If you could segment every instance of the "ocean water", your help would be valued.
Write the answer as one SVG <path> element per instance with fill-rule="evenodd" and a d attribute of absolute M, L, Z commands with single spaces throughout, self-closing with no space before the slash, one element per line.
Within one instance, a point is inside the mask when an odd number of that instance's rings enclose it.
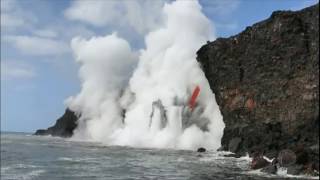
<path fill-rule="evenodd" d="M 249 158 L 229 158 L 223 157 L 224 152 L 213 152 L 199 153 L 192 151 L 165 149 L 141 149 L 128 147 L 112 146 L 106 146 L 99 143 L 73 141 L 66 139 L 46 136 L 42 137 L 24 133 L 1 133 L 1 180 L 32 180 L 89 180 L 108 179 L 112 180 L 155 179 L 179 179 L 183 180 L 187 179 L 196 180 L 219 179 L 284 179 L 291 178 L 286 173 L 282 173 L 272 176 L 256 171 L 249 171 Z M 308 179 L 311 177 L 301 177 L 300 178 Z"/>

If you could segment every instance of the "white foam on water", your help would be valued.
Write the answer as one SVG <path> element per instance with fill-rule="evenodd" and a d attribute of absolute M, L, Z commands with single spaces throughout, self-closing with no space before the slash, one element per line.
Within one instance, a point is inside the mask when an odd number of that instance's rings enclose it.
<path fill-rule="evenodd" d="M 1 167 L 1 178 L 6 179 L 15 179 L 28 180 L 35 179 L 41 175 L 42 174 L 46 172 L 45 170 L 41 169 L 40 170 L 38 166 L 27 164 L 23 164 L 19 163 L 21 164 L 17 164 L 5 167 Z M 15 172 L 17 171 L 21 171 L 18 169 L 28 169 L 28 172 L 22 174 L 20 173 Z"/>
<path fill-rule="evenodd" d="M 58 159 L 58 160 L 63 161 L 73 161 L 73 159 L 68 157 L 61 157 L 59 158 Z"/>
<path fill-rule="evenodd" d="M 252 170 L 248 171 L 248 174 L 252 174 L 264 177 L 277 178 L 289 178 L 298 179 L 296 178 L 303 179 L 319 179 L 319 176 L 302 175 L 295 175 L 287 174 L 287 168 L 281 167 L 279 169 L 278 167 L 277 173 L 276 175 L 267 173 L 261 172 L 261 169 L 256 170 Z"/>
<path fill-rule="evenodd" d="M 39 169 L 40 170 L 33 170 L 30 172 L 22 176 L 22 179 L 25 180 L 33 179 L 37 177 L 46 172 L 47 171 L 43 170 Z"/>
<path fill-rule="evenodd" d="M 274 160 L 274 158 L 272 159 L 267 158 L 269 157 L 263 156 L 264 159 L 270 163 Z"/>

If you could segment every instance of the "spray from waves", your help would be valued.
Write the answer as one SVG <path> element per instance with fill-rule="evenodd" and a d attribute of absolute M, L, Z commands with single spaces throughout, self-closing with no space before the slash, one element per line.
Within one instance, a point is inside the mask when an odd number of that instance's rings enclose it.
<path fill-rule="evenodd" d="M 132 51 L 128 42 L 120 37 L 115 33 L 102 37 L 95 37 L 89 40 L 78 38 L 73 39 L 71 45 L 76 59 L 81 65 L 79 72 L 82 83 L 82 88 L 79 94 L 66 100 L 67 106 L 80 115 L 79 124 L 72 138 L 99 141 L 111 145 L 125 145 L 137 147 L 173 148 L 182 149 L 194 149 L 201 146 L 212 149 L 220 148 L 220 141 L 223 133 L 224 125 L 220 112 L 208 83 L 196 60 L 196 52 L 208 39 L 212 39 L 210 21 L 202 14 L 200 4 L 196 1 L 176 1 L 169 4 L 165 4 L 163 8 L 164 25 L 146 35 L 145 40 L 146 48 L 137 53 Z M 188 106 L 188 102 L 193 90 L 198 85 L 201 89 L 195 109 L 191 110 Z"/>

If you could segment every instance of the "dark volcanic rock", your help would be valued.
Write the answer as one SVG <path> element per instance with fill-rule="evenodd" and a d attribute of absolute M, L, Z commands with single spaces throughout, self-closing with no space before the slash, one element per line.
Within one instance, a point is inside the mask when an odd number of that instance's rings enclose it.
<path fill-rule="evenodd" d="M 287 168 L 287 173 L 293 175 L 297 175 L 302 174 L 303 168 L 303 166 L 301 165 L 292 165 Z"/>
<path fill-rule="evenodd" d="M 251 169 L 260 169 L 268 166 L 272 163 L 270 163 L 265 159 L 264 159 L 262 155 L 258 155 L 260 156 L 253 157 L 253 159 L 250 165 Z"/>
<path fill-rule="evenodd" d="M 72 110 L 66 109 L 64 115 L 57 120 L 55 125 L 46 129 L 40 129 L 36 131 L 35 135 L 48 135 L 64 137 L 71 137 L 73 134 L 73 130 L 76 128 L 77 124 L 78 118 Z"/>
<path fill-rule="evenodd" d="M 312 169 L 319 171 L 319 144 L 312 146 L 307 149 L 308 155 L 308 162 L 306 163 L 301 163 L 304 164 L 310 164 L 312 165 Z"/>
<path fill-rule="evenodd" d="M 281 167 L 287 167 L 296 163 L 296 155 L 293 151 L 286 149 L 281 151 L 280 151 L 278 156 L 277 158 L 278 162 Z"/>
<path fill-rule="evenodd" d="M 233 153 L 224 155 L 222 156 L 226 157 L 231 157 L 235 158 L 239 158 L 242 156 L 240 154 L 236 154 Z"/>
<path fill-rule="evenodd" d="M 282 148 L 294 150 L 297 146 L 314 147 L 301 153 L 296 153 L 298 163 L 319 168 L 319 152 L 317 148 L 319 144 L 319 4 L 298 11 L 275 11 L 270 18 L 247 28 L 239 34 L 228 38 L 219 38 L 203 46 L 197 53 L 197 58 L 214 93 L 226 126 L 222 139 L 222 150 L 229 150 L 241 154 L 257 152 L 263 153 L 270 158 L 275 158 Z"/>
<path fill-rule="evenodd" d="M 234 150 L 235 153 L 256 152 L 263 152 L 275 157 L 281 149 L 292 149 L 299 145 L 308 147 L 319 144 L 319 16 L 319 4 L 307 8 L 297 12 L 287 11 L 279 11 L 272 13 L 270 18 L 247 28 L 238 35 L 227 38 L 220 38 L 203 46 L 197 53 L 197 59 L 200 63 L 218 103 L 226 126 L 222 140 L 222 150 Z M 233 142 L 235 138 L 241 138 L 241 142 L 236 149 Z"/>
<path fill-rule="evenodd" d="M 240 140 L 242 139 L 237 137 L 235 138 L 234 138 L 229 141 L 229 146 L 228 144 L 229 150 L 229 151 L 233 152 L 237 152 L 237 150 L 239 147 L 242 140 Z"/>
<path fill-rule="evenodd" d="M 271 164 L 267 166 L 261 169 L 263 170 L 260 171 L 271 174 L 276 174 L 277 172 L 277 166 L 275 164 Z"/>
<path fill-rule="evenodd" d="M 197 149 L 197 152 L 206 152 L 206 149 L 202 147 L 201 147 Z"/>

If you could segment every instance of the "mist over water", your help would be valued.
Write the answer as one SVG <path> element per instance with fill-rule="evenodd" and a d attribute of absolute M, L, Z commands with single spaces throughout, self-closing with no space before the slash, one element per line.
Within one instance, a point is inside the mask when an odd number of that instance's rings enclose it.
<path fill-rule="evenodd" d="M 224 127 L 224 123 L 214 96 L 210 89 L 208 82 L 196 60 L 196 51 L 207 41 L 215 38 L 212 32 L 210 21 L 202 14 L 200 4 L 196 1 L 176 1 L 163 6 L 163 23 L 156 29 L 148 33 L 145 37 L 145 48 L 137 52 L 133 51 L 128 42 L 120 37 L 115 33 L 101 37 L 93 37 L 89 40 L 78 37 L 72 40 L 71 45 L 75 59 L 80 65 L 79 74 L 82 84 L 81 92 L 77 95 L 66 100 L 67 106 L 80 115 L 79 123 L 73 137 L 75 139 L 98 141 L 110 145 L 123 145 L 137 147 L 171 148 L 182 149 L 195 149 L 199 147 L 205 147 L 211 149 L 217 149 L 220 145 Z M 187 106 L 193 91 L 197 85 L 201 90 L 197 102 L 196 107 L 192 110 Z"/>

